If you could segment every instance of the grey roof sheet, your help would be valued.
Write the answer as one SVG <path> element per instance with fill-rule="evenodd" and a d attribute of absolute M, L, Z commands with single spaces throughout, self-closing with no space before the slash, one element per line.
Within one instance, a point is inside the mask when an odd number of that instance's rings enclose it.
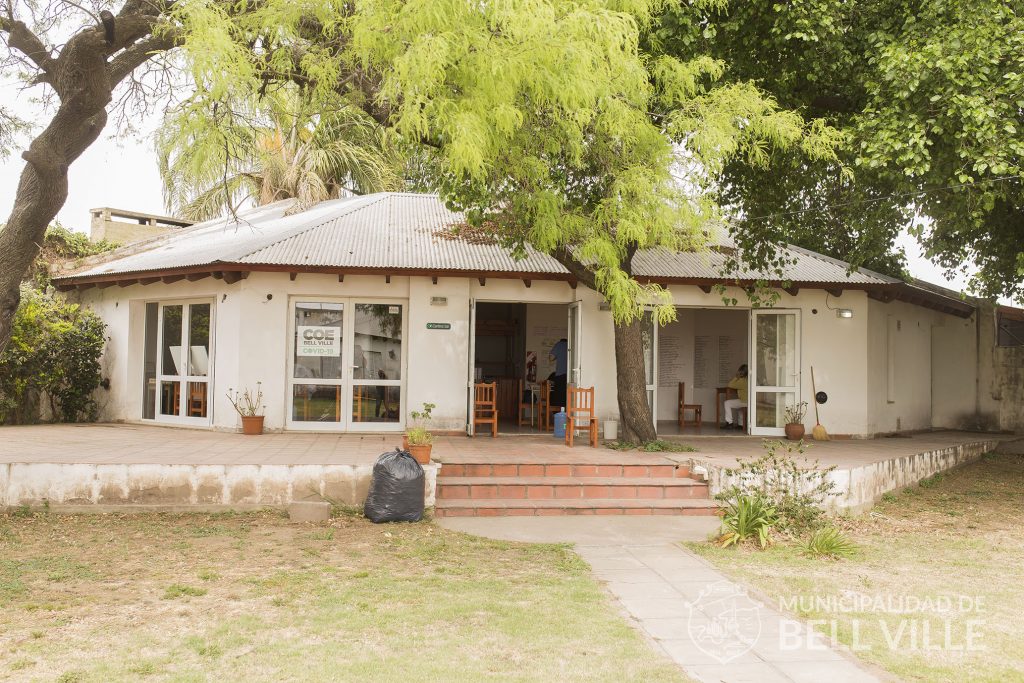
<path fill-rule="evenodd" d="M 296 267 L 365 268 L 553 274 L 568 274 L 564 267 L 549 256 L 528 248 L 525 259 L 516 260 L 501 247 L 437 234 L 464 219 L 460 214 L 448 210 L 436 195 L 383 193 L 328 201 L 292 215 L 286 215 L 289 200 L 240 212 L 237 220 L 220 219 L 195 225 L 140 245 L 129 245 L 62 277 L 90 277 L 213 265 L 221 263 Z M 690 279 L 721 279 L 727 256 L 719 251 L 677 252 L 657 249 L 638 253 L 634 260 L 635 274 L 648 277 Z M 847 264 L 794 246 L 785 249 L 796 262 L 786 270 L 787 278 L 795 282 L 824 283 L 888 284 L 896 280 L 863 269 L 849 273 Z M 737 274 L 740 279 L 758 279 L 759 273 L 748 271 Z"/>

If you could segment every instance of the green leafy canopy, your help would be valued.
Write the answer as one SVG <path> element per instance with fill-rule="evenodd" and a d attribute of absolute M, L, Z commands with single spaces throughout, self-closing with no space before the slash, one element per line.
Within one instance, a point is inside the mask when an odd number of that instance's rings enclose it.
<path fill-rule="evenodd" d="M 631 258 L 639 248 L 701 249 L 720 214 L 712 188 L 716 173 L 731 163 L 765 165 L 772 150 L 783 149 L 816 160 L 834 159 L 840 133 L 820 122 L 807 123 L 793 111 L 784 111 L 749 82 L 719 83 L 729 65 L 705 54 L 681 58 L 647 51 L 641 39 L 668 3 L 659 0 L 607 1 L 510 0 L 494 2 L 367 0 L 363 2 L 240 2 L 230 14 L 214 3 L 187 0 L 176 5 L 175 21 L 184 28 L 187 64 L 200 89 L 188 105 L 193 116 L 227 107 L 234 112 L 259 110 L 279 79 L 297 83 L 306 110 L 358 108 L 429 164 L 429 184 L 473 222 L 490 227 L 507 247 L 520 255 L 527 244 L 554 255 L 606 296 L 617 322 L 633 321 L 645 305 L 656 305 L 660 322 L 675 315 L 665 291 L 632 278 Z"/>

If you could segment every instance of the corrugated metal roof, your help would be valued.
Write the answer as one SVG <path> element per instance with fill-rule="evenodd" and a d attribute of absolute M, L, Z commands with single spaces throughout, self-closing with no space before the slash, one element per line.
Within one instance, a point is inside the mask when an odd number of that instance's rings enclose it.
<path fill-rule="evenodd" d="M 551 257 L 528 248 L 526 257 L 518 261 L 499 245 L 441 235 L 464 218 L 447 209 L 436 195 L 386 193 L 328 201 L 287 217 L 288 200 L 238 213 L 238 220 L 217 219 L 108 254 L 103 260 L 56 279 L 125 274 L 227 264 L 304 268 L 355 268 L 449 272 L 457 271 L 553 274 L 568 274 L 565 268 Z M 721 252 L 675 252 L 657 249 L 638 253 L 634 259 L 634 274 L 653 278 L 721 280 L 728 255 Z M 786 269 L 786 278 L 795 282 L 831 284 L 890 284 L 896 280 L 864 270 L 848 273 L 845 263 L 792 246 L 785 251 L 795 262 Z M 743 280 L 759 279 L 759 273 L 748 270 L 731 276 Z"/>

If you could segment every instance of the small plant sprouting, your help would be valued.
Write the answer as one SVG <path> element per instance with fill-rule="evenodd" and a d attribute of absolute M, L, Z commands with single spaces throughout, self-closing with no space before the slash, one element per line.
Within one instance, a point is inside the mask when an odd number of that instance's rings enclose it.
<path fill-rule="evenodd" d="M 255 392 L 247 388 L 241 393 L 229 388 L 227 393 L 227 397 L 240 416 L 247 417 L 262 415 L 266 407 L 263 403 L 263 399 L 264 395 L 262 391 L 261 382 L 257 382 L 256 388 Z"/>
<path fill-rule="evenodd" d="M 856 545 L 837 528 L 828 526 L 815 530 L 806 543 L 801 546 L 802 550 L 807 554 L 812 556 L 825 557 L 836 559 L 853 555 L 856 550 Z"/>
<path fill-rule="evenodd" d="M 807 410 L 808 402 L 799 402 L 798 404 L 792 405 L 786 407 L 784 413 L 785 424 L 802 424 Z"/>

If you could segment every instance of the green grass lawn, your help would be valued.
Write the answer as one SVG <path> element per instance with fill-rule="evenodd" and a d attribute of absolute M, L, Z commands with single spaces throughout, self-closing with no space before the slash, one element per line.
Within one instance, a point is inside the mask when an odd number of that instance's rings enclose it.
<path fill-rule="evenodd" d="M 749 548 L 723 549 L 707 544 L 689 545 L 725 572 L 761 591 L 773 606 L 788 606 L 802 617 L 827 621 L 817 629 L 830 635 L 834 627 L 840 643 L 861 648 L 856 654 L 908 681 L 1024 681 L 1024 653 L 1020 632 L 1024 603 L 1024 457 L 991 454 L 976 463 L 926 481 L 897 495 L 888 495 L 869 515 L 840 523 L 860 549 L 851 559 L 833 561 L 807 558 L 793 545 L 780 545 L 763 552 Z M 818 604 L 792 602 L 796 596 L 835 596 L 846 599 Z M 979 635 L 966 651 L 968 628 Z M 953 601 L 948 611 L 945 599 Z"/>
<path fill-rule="evenodd" d="M 276 512 L 230 515 L 0 515 L 0 680 L 81 681 L 227 681 L 250 680 L 365 681 L 598 680 L 681 681 L 684 676 L 619 617 L 581 559 L 565 547 L 494 542 L 446 531 L 429 523 L 375 526 L 356 516 L 341 516 L 322 526 L 290 524 Z"/>

